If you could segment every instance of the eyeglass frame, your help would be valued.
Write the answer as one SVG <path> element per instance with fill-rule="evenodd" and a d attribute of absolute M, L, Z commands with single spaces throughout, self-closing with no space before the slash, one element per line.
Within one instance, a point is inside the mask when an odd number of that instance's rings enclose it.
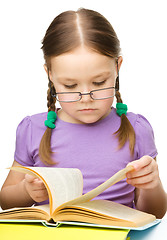
<path fill-rule="evenodd" d="M 110 97 L 102 98 L 97 99 L 97 98 L 95 99 L 91 96 L 93 96 L 93 92 L 102 91 L 100 90 L 115 89 L 116 91 L 118 90 L 114 87 L 102 88 L 103 89 L 91 90 L 91 91 L 87 93 L 75 92 L 58 92 L 54 94 L 53 93 L 51 86 L 51 81 L 49 81 L 50 88 L 52 97 L 55 97 L 58 102 L 63 102 L 68 103 L 73 102 L 77 102 L 81 100 L 83 95 L 90 95 L 90 97 L 94 100 L 103 100 L 111 98 L 115 96 L 115 93 L 114 95 Z M 57 98 L 57 94 L 72 94 L 74 93 L 78 93 L 80 98 L 78 100 L 66 101 L 61 101 Z"/>

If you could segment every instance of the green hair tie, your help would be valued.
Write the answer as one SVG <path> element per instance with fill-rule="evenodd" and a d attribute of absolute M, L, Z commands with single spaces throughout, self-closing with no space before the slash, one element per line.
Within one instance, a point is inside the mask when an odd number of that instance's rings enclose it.
<path fill-rule="evenodd" d="M 53 111 L 49 111 L 47 115 L 47 120 L 45 120 L 45 126 L 50 127 L 48 128 L 54 129 L 55 128 L 55 124 L 54 124 L 57 118 L 57 114 Z"/>
<path fill-rule="evenodd" d="M 116 106 L 116 112 L 120 117 L 123 113 L 124 114 L 126 115 L 127 113 L 127 109 L 128 111 L 127 105 L 122 103 L 117 103 Z"/>

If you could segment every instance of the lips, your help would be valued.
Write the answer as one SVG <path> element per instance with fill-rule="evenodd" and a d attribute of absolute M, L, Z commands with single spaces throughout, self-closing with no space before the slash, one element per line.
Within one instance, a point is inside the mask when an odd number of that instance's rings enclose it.
<path fill-rule="evenodd" d="M 91 112 L 97 110 L 95 109 L 87 108 L 89 109 L 82 109 L 79 111 L 84 112 Z"/>
<path fill-rule="evenodd" d="M 95 110 L 90 108 L 88 109 L 81 109 L 81 111 L 90 110 Z"/>

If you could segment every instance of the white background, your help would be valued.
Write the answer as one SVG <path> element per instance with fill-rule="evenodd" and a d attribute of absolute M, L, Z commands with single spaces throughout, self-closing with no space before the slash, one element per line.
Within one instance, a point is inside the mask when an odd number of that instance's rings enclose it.
<path fill-rule="evenodd" d="M 122 54 L 124 59 L 120 75 L 120 88 L 124 102 L 128 105 L 129 111 L 142 114 L 149 120 L 154 130 L 156 144 L 158 149 L 158 160 L 160 175 L 166 191 L 167 189 L 167 182 L 166 171 L 167 161 L 166 152 L 167 146 L 166 142 L 167 130 L 166 119 L 167 113 L 166 100 L 167 84 L 166 86 L 167 75 L 166 66 L 167 44 L 167 24 L 166 1 L 161 0 L 157 1 L 151 0 L 116 0 L 91 1 L 89 0 L 78 1 L 70 0 L 71 1 L 42 0 L 38 1 L 32 0 L 27 1 L 17 0 L 7 0 L 1 3 L 0 12 L 0 154 L 0 188 L 4 181 L 8 171 L 4 169 L 12 164 L 14 155 L 16 127 L 25 116 L 41 112 L 47 111 L 46 102 L 47 80 L 43 67 L 44 62 L 41 47 L 41 41 L 47 28 L 56 15 L 66 10 L 76 10 L 80 7 L 89 8 L 100 12 L 111 22 L 121 42 Z"/>

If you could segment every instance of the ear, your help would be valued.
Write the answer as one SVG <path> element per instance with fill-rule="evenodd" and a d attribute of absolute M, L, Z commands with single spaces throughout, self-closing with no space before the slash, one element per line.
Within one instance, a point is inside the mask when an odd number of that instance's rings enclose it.
<path fill-rule="evenodd" d="M 119 56 L 118 59 L 118 70 L 120 71 L 121 66 L 123 61 L 123 57 L 121 56 Z"/>
<path fill-rule="evenodd" d="M 51 71 L 49 70 L 46 64 L 44 64 L 44 68 L 47 74 L 48 77 L 49 75 L 49 79 L 52 81 Z"/>

